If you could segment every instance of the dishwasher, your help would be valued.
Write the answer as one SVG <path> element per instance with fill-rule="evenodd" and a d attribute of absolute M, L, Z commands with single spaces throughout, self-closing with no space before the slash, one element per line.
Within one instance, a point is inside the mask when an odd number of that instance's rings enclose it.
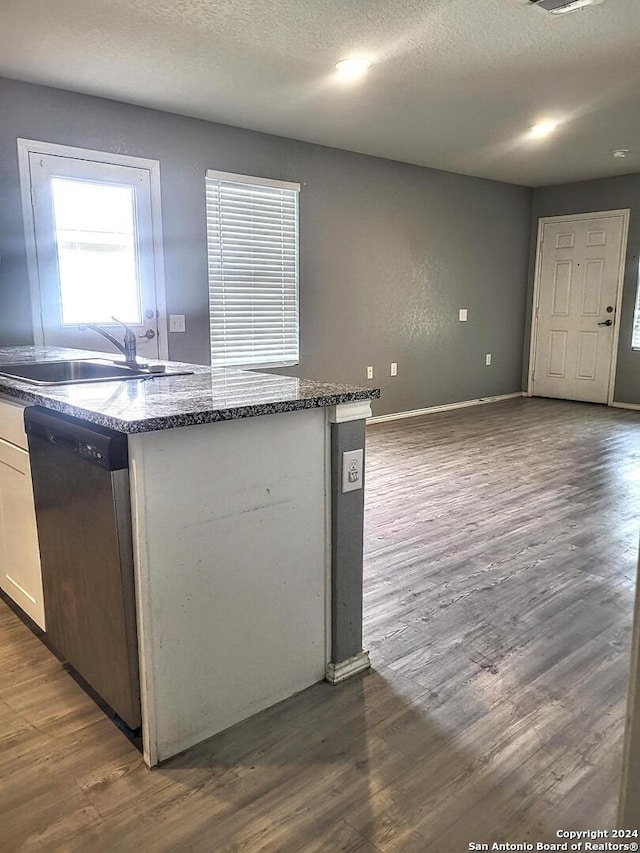
<path fill-rule="evenodd" d="M 42 571 L 47 642 L 54 651 L 69 664 L 132 730 L 140 726 L 140 699 L 129 485 L 127 436 L 81 420 L 35 406 L 25 409 L 25 423 L 29 447 Z"/>

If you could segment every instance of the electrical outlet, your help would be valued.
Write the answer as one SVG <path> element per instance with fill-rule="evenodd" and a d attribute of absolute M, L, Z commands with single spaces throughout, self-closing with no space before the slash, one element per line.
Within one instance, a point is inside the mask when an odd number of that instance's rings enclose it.
<path fill-rule="evenodd" d="M 468 309 L 464 308 L 460 308 L 462 309 L 459 309 L 459 321 L 462 322 L 466 322 L 468 319 Z"/>
<path fill-rule="evenodd" d="M 363 459 L 363 448 L 342 453 L 342 493 L 362 489 Z"/>
<path fill-rule="evenodd" d="M 397 364 L 398 363 L 392 362 L 390 366 L 390 374 L 392 377 L 397 376 L 398 369 Z"/>
<path fill-rule="evenodd" d="M 178 332 L 185 332 L 185 315 L 180 315 L 170 314 L 169 317 L 169 331 L 177 333 Z"/>
<path fill-rule="evenodd" d="M 371 380 L 372 379 L 374 378 L 374 370 L 373 366 L 367 366 L 367 379 Z"/>
<path fill-rule="evenodd" d="M 490 366 L 492 362 L 492 355 L 489 353 L 487 353 L 485 357 L 485 364 L 486 366 Z"/>

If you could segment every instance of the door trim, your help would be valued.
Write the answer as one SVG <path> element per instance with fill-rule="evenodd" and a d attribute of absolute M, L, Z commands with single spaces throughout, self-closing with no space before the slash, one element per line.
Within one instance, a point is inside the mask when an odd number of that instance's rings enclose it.
<path fill-rule="evenodd" d="M 39 277 L 38 272 L 35 227 L 32 204 L 29 159 L 29 153 L 59 156 L 114 165 L 127 166 L 147 170 L 150 178 L 153 256 L 156 297 L 159 359 L 168 360 L 168 332 L 164 267 L 160 174 L 160 164 L 157 160 L 22 138 L 17 138 L 21 203 L 26 247 L 28 277 L 30 290 L 33 336 L 35 345 L 44 346 L 44 335 Z"/>
<path fill-rule="evenodd" d="M 612 353 L 607 400 L 607 405 L 611 406 L 613 402 L 618 354 L 621 310 L 630 212 L 629 208 L 623 209 L 543 217 L 538 219 L 538 223 L 531 323 L 527 393 L 528 398 L 533 396 L 533 378 L 535 366 L 535 358 L 537 338 L 538 312 L 540 293 L 542 238 L 545 224 L 557 222 L 609 218 L 622 216 L 623 221 L 616 300 L 615 322 L 612 346 Z"/>

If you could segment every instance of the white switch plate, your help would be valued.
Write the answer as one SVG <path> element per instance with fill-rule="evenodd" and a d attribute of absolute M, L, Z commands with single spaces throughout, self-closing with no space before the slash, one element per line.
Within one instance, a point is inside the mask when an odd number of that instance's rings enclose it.
<path fill-rule="evenodd" d="M 390 368 L 390 374 L 392 377 L 397 376 L 397 363 L 393 362 L 392 361 Z"/>
<path fill-rule="evenodd" d="M 492 355 L 489 353 L 487 353 L 485 357 L 485 364 L 486 366 L 490 366 L 492 361 Z"/>
<path fill-rule="evenodd" d="M 460 308 L 462 309 L 459 309 L 459 321 L 464 322 L 468 321 L 468 309 L 464 308 Z"/>
<path fill-rule="evenodd" d="M 180 315 L 171 314 L 169 317 L 169 332 L 185 332 L 185 315 Z"/>
<path fill-rule="evenodd" d="M 373 366 L 367 366 L 367 379 L 373 379 L 374 377 L 374 370 Z"/>
<path fill-rule="evenodd" d="M 344 493 L 360 489 L 362 488 L 363 462 L 363 448 L 351 451 L 343 452 L 342 465 L 342 492 Z"/>

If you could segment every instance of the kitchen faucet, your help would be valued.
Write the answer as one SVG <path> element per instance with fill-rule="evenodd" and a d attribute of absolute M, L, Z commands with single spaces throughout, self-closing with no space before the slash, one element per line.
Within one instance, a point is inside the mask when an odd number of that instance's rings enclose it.
<path fill-rule="evenodd" d="M 138 364 L 137 359 L 137 345 L 135 333 L 123 322 L 112 316 L 112 320 L 125 328 L 124 344 L 122 344 L 107 330 L 98 325 L 88 323 L 78 326 L 79 330 L 84 331 L 87 329 L 91 329 L 100 334 L 112 343 L 125 357 L 125 365 L 131 368 L 138 369 L 147 365 Z"/>

